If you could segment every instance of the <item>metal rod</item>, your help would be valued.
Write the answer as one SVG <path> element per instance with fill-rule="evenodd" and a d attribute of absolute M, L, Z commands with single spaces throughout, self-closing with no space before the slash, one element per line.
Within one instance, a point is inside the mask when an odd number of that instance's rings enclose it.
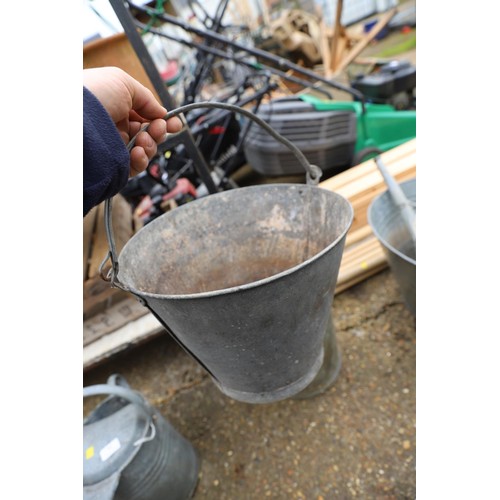
<path fill-rule="evenodd" d="M 282 78 L 291 82 L 296 83 L 304 87 L 313 89 L 319 93 L 324 94 L 328 99 L 333 99 L 332 94 L 325 89 L 319 87 L 309 81 L 290 75 L 275 68 L 259 63 L 250 62 L 213 47 L 209 47 L 205 45 L 197 44 L 190 42 L 186 40 L 178 39 L 173 36 L 152 28 L 148 28 L 151 33 L 161 36 L 186 46 L 209 54 L 213 54 L 221 58 L 233 61 L 237 63 L 248 67 L 254 70 L 261 70 L 268 71 Z M 142 28 L 147 26 L 137 20 L 136 25 Z"/>
<path fill-rule="evenodd" d="M 194 71 L 194 78 L 187 92 L 184 104 L 188 104 L 194 102 L 195 98 L 199 91 L 200 86 L 202 85 L 213 64 L 214 56 L 210 55 L 205 61 L 198 61 L 197 65 Z M 215 17 L 212 21 L 212 24 L 211 28 L 218 33 L 222 25 L 222 20 L 229 0 L 221 0 L 218 5 Z M 211 43 L 205 42 L 208 47 Z"/>
<path fill-rule="evenodd" d="M 160 75 L 156 66 L 138 31 L 133 18 L 129 10 L 126 6 L 123 0 L 110 0 L 110 3 L 123 27 L 125 32 L 141 63 L 164 106 L 168 109 L 174 109 L 176 105 Z M 185 127 L 179 134 L 183 135 L 186 147 L 193 158 L 196 170 L 202 179 L 210 193 L 217 193 L 217 188 L 210 174 L 210 170 L 204 158 L 197 147 L 190 131 Z M 180 118 L 185 122 L 185 117 Z"/>
<path fill-rule="evenodd" d="M 223 43 L 253 55 L 273 62 L 283 69 L 292 70 L 298 73 L 326 84 L 337 89 L 348 93 L 359 100 L 362 104 L 364 113 L 365 105 L 365 98 L 363 94 L 355 89 L 345 86 L 333 81 L 329 80 L 314 72 L 289 61 L 284 58 L 276 56 L 266 51 L 256 48 L 246 46 L 230 40 L 228 38 L 210 30 L 201 30 L 187 23 L 180 19 L 167 14 L 163 12 L 161 13 L 149 8 L 145 8 L 134 4 L 128 0 L 126 0 L 129 5 L 141 12 L 150 16 L 155 15 L 157 19 L 181 28 L 188 32 L 193 33 L 203 38 Z"/>
<path fill-rule="evenodd" d="M 416 215 L 415 210 L 399 185 L 386 168 L 379 154 L 375 159 L 376 164 L 388 188 L 388 190 L 396 206 L 400 209 L 403 220 L 414 243 L 416 243 Z"/>
<path fill-rule="evenodd" d="M 147 48 L 144 43 L 138 31 L 133 18 L 126 6 L 123 0 L 109 0 L 111 5 L 121 24 L 134 50 L 164 106 L 168 109 L 173 109 L 176 105 L 168 91 Z"/>

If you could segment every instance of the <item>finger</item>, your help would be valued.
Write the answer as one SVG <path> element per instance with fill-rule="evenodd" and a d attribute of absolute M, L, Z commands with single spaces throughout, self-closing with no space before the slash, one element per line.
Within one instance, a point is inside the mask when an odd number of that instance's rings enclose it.
<path fill-rule="evenodd" d="M 129 142 L 131 135 L 130 136 L 129 122 L 128 118 L 116 122 L 116 126 L 122 138 L 126 145 Z"/>
<path fill-rule="evenodd" d="M 182 129 L 183 125 L 181 120 L 177 117 L 171 117 L 167 122 L 167 129 L 168 133 L 174 133 L 178 132 Z"/>
<path fill-rule="evenodd" d="M 127 144 L 129 144 L 129 141 L 134 141 L 133 145 L 135 146 L 137 143 L 138 135 L 141 131 L 141 130 L 145 128 L 149 129 L 149 124 L 145 124 L 140 122 L 130 122 L 129 125 L 129 134 L 130 138 Z M 143 144 L 139 144 L 140 146 L 144 146 L 145 144 L 144 142 Z"/>
<path fill-rule="evenodd" d="M 167 133 L 174 133 L 178 132 L 182 129 L 183 125 L 181 120 L 177 116 L 170 118 L 167 122 Z M 148 121 L 139 115 L 139 114 L 132 110 L 129 115 L 130 122 L 144 123 L 144 122 Z"/>
<path fill-rule="evenodd" d="M 167 130 L 167 122 L 162 119 L 158 119 L 151 122 L 147 131 L 154 141 L 158 144 L 165 141 Z"/>
<path fill-rule="evenodd" d="M 141 123 L 151 121 L 146 118 L 145 118 L 138 113 L 132 109 L 132 110 L 129 111 L 129 118 L 131 121 L 135 121 Z"/>
<path fill-rule="evenodd" d="M 147 167 L 149 163 L 149 159 L 148 156 L 143 148 L 136 145 L 130 152 L 130 176 L 132 177 L 144 171 Z"/>
<path fill-rule="evenodd" d="M 140 132 L 137 136 L 135 146 L 142 148 L 146 154 L 149 159 L 150 159 L 156 154 L 157 150 L 157 144 L 153 138 L 150 134 L 148 129 L 148 132 Z"/>
<path fill-rule="evenodd" d="M 166 115 L 167 111 L 156 99 L 152 92 L 147 88 L 131 77 L 128 82 L 132 99 L 132 110 L 139 114 L 142 117 L 148 119 L 154 119 L 163 117 Z"/>
<path fill-rule="evenodd" d="M 129 133 L 130 137 L 134 137 L 137 133 L 139 133 L 143 125 L 141 122 L 137 121 L 130 121 L 129 124 Z"/>

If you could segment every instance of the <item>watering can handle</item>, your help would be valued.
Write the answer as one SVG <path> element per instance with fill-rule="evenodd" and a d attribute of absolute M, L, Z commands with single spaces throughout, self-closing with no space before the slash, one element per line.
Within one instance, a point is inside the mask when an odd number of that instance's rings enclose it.
<path fill-rule="evenodd" d="M 83 388 L 83 397 L 97 396 L 102 395 L 113 395 L 125 399 L 131 403 L 136 404 L 144 408 L 151 417 L 153 414 L 153 410 L 140 394 L 126 387 L 109 384 L 98 384 L 96 385 L 88 386 Z"/>
<path fill-rule="evenodd" d="M 163 117 L 166 121 L 173 117 L 191 110 L 199 108 L 222 109 L 241 114 L 253 121 L 260 126 L 273 137 L 277 141 L 290 149 L 306 172 L 306 183 L 310 185 L 317 185 L 322 174 L 321 170 L 318 166 L 310 164 L 305 156 L 292 142 L 275 131 L 270 125 L 253 113 L 245 109 L 228 103 L 210 102 L 199 102 L 185 105 L 170 111 Z M 111 197 L 105 201 L 104 211 L 105 209 L 105 229 L 109 247 L 109 251 L 99 268 L 99 272 L 103 280 L 111 282 L 112 286 L 117 286 L 125 291 L 129 291 L 125 285 L 119 282 L 117 278 L 118 272 L 118 259 L 112 230 L 111 207 Z M 138 134 L 136 134 L 127 145 L 128 152 L 133 148 Z M 109 259 L 111 262 L 111 267 L 107 275 L 104 275 L 104 267 Z M 149 123 L 140 130 L 141 132 L 147 130 Z"/>

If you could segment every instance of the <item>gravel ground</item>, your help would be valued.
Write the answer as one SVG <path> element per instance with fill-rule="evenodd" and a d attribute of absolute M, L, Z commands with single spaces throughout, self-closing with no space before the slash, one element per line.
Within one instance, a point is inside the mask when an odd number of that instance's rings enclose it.
<path fill-rule="evenodd" d="M 416 402 L 415 387 L 416 321 L 403 304 L 392 273 L 386 270 L 334 297 L 333 315 L 336 334 L 343 361 L 341 371 L 334 385 L 318 396 L 308 399 L 290 399 L 268 405 L 252 405 L 235 401 L 222 394 L 207 375 L 166 333 L 84 375 L 85 386 L 104 382 L 111 373 L 119 373 L 155 407 L 197 450 L 201 460 L 199 480 L 193 499 L 233 500 L 270 498 L 283 499 L 336 499 L 359 498 L 382 499 L 412 499 L 416 497 Z M 88 397 L 83 408 L 87 412 L 97 402 Z"/>

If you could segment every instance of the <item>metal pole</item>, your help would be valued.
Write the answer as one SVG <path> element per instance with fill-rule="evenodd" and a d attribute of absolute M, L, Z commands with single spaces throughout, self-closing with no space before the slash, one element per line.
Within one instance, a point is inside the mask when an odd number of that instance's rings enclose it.
<path fill-rule="evenodd" d="M 298 84 L 306 88 L 309 88 L 323 94 L 329 99 L 333 99 L 332 94 L 325 89 L 318 86 L 318 83 L 314 84 L 309 80 L 304 80 L 290 75 L 275 68 L 267 66 L 262 63 L 254 63 L 237 56 L 204 44 L 195 44 L 170 35 L 154 28 L 149 28 L 150 32 L 171 40 L 182 45 L 195 49 L 202 52 L 215 55 L 223 59 L 230 60 L 257 71 L 265 70 L 284 79 Z M 144 23 L 137 21 L 137 27 L 147 27 Z"/>
<path fill-rule="evenodd" d="M 365 98 L 363 94 L 357 90 L 327 79 L 312 71 L 302 67 L 283 58 L 257 48 L 248 47 L 228 39 L 222 35 L 211 30 L 202 30 L 188 24 L 181 19 L 174 17 L 163 12 L 161 13 L 156 13 L 157 18 L 165 22 L 181 28 L 189 33 L 193 33 L 205 39 L 222 43 L 255 56 L 272 62 L 282 69 L 292 70 L 297 73 L 323 83 L 327 85 L 350 94 L 360 101 L 364 112 L 365 110 Z M 138 6 L 129 1 L 128 3 L 141 12 L 150 16 L 152 15 L 153 10 L 146 7 Z"/>
<path fill-rule="evenodd" d="M 159 96 L 163 104 L 169 111 L 175 109 L 176 105 L 166 87 L 151 56 L 140 35 L 130 12 L 123 0 L 110 0 L 110 3 L 118 18 L 146 73 Z M 185 125 L 183 130 L 179 133 L 185 141 L 185 145 L 188 152 L 192 157 L 196 169 L 210 194 L 217 193 L 217 188 L 210 174 L 210 170 L 203 156 L 197 147 L 191 132 L 184 117 L 181 118 Z"/>

